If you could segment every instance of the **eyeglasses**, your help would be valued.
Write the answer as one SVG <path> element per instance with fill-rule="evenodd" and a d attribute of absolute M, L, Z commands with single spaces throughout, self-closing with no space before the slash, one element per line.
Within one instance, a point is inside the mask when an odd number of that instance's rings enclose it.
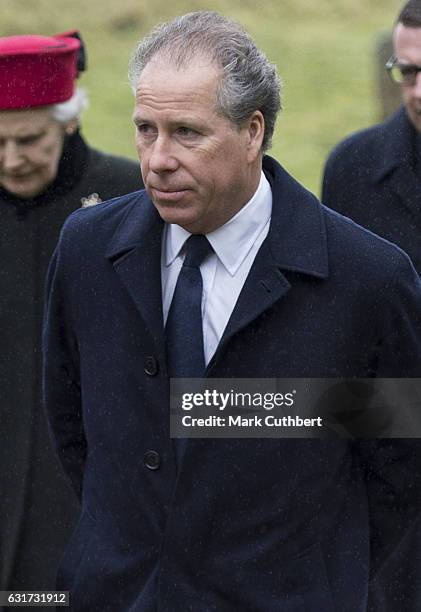
<path fill-rule="evenodd" d="M 416 65 L 412 64 L 408 64 L 400 63 L 396 57 L 392 56 L 386 64 L 386 68 L 390 77 L 393 82 L 406 85 L 411 86 L 415 85 L 417 76 L 420 71 L 421 73 L 421 66 Z"/>

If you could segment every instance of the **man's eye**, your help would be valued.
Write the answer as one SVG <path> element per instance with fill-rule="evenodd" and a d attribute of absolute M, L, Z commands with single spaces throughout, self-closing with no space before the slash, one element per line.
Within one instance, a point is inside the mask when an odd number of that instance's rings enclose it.
<path fill-rule="evenodd" d="M 194 137 L 198 135 L 198 132 L 197 132 L 191 128 L 185 127 L 186 126 L 182 126 L 177 129 L 177 133 L 181 136 L 183 137 L 190 138 Z"/>
<path fill-rule="evenodd" d="M 155 133 L 155 129 L 151 125 L 147 124 L 138 124 L 137 126 L 137 130 L 139 134 L 146 135 L 151 135 Z"/>
<path fill-rule="evenodd" d="M 418 71 L 418 68 L 415 66 L 402 66 L 401 69 L 402 76 L 407 77 L 412 77 L 416 75 Z"/>

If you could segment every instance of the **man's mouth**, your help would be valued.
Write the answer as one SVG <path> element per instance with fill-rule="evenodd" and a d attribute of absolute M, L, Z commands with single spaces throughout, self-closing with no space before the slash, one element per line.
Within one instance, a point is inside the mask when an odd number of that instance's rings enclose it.
<path fill-rule="evenodd" d="M 173 201 L 177 201 L 179 199 L 184 196 L 188 189 L 181 188 L 173 189 L 160 189 L 156 187 L 151 187 L 151 191 L 152 191 L 155 197 L 161 200 Z"/>

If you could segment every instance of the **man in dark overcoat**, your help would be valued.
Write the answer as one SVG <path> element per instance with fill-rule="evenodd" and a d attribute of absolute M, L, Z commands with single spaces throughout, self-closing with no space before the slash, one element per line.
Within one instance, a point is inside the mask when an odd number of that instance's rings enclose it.
<path fill-rule="evenodd" d="M 421 59 L 421 0 L 409 0 L 398 15 L 393 34 L 394 54 L 387 65 L 391 77 L 401 85 L 403 105 L 395 114 L 383 123 L 351 135 L 335 147 L 327 160 L 324 173 L 322 191 L 322 202 L 381 236 L 397 244 L 409 254 L 419 274 L 421 273 Z"/>
<path fill-rule="evenodd" d="M 323 177 L 322 202 L 331 208 L 347 216 L 379 235 L 397 244 L 409 254 L 418 273 L 421 274 L 421 6 L 420 0 L 409 0 L 400 11 L 395 24 L 393 35 L 394 53 L 386 65 L 392 79 L 400 85 L 403 103 L 400 109 L 383 123 L 353 134 L 336 146 L 327 160 Z M 409 533 L 395 555 L 388 559 L 383 565 L 372 585 L 371 601 L 374 609 L 411 612 L 421 607 L 418 592 L 419 578 L 421 571 L 421 531 L 418 527 Z"/>
<path fill-rule="evenodd" d="M 421 283 L 411 263 L 401 250 L 324 207 L 265 152 L 269 146 L 280 102 L 277 72 L 241 27 L 214 12 L 197 12 L 160 25 L 139 44 L 131 62 L 130 79 L 136 95 L 134 119 L 145 190 L 73 214 L 66 222 L 49 270 L 44 338 L 46 406 L 60 459 L 81 501 L 81 515 L 60 566 L 57 587 L 69 591 L 73 611 L 166 612 L 366 611 L 370 575 L 402 541 L 421 504 L 421 453 L 407 440 L 205 439 L 171 440 L 169 426 L 170 378 L 381 377 L 418 376 L 421 362 Z"/>
<path fill-rule="evenodd" d="M 132 191 L 142 186 L 139 163 L 93 150 L 79 133 L 79 122 L 86 95 L 74 87 L 78 69 L 82 69 L 80 41 L 72 36 L 63 35 L 58 37 L 32 36 L 13 36 L 0 39 L 0 329 L 1 348 L 0 369 L 0 590 L 44 590 L 53 588 L 58 563 L 77 516 L 78 505 L 73 492 L 63 477 L 49 438 L 45 416 L 41 406 L 41 335 L 45 273 L 63 222 L 70 213 L 84 204 L 90 204 Z"/>

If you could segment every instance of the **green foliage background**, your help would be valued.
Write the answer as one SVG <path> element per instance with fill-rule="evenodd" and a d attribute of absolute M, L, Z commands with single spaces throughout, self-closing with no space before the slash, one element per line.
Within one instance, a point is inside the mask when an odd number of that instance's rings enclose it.
<path fill-rule="evenodd" d="M 0 0 L 1 18 L 0 35 L 32 33 L 52 34 L 76 28 L 81 31 L 88 51 L 89 67 L 79 83 L 87 89 L 90 97 L 90 106 L 84 118 L 83 130 L 92 145 L 103 149 L 135 158 L 131 117 L 133 101 L 126 77 L 128 58 L 138 39 L 156 23 L 191 10 L 217 10 L 240 21 L 248 30 L 272 62 L 276 63 L 284 84 L 284 110 L 279 120 L 271 154 L 283 163 L 290 172 L 310 189 L 318 193 L 323 163 L 330 148 L 345 135 L 378 120 L 380 111 L 376 88 L 374 47 L 379 34 L 390 29 L 402 3 L 395 0 L 265 0 L 256 3 L 249 0 L 218 0 L 207 3 L 197 0 L 119 0 L 110 4 L 101 0 Z"/>

